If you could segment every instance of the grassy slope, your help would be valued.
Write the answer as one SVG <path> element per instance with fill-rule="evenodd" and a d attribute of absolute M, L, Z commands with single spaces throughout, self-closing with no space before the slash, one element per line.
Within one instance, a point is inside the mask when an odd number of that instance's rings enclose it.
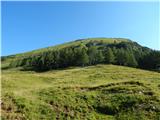
<path fill-rule="evenodd" d="M 122 38 L 88 38 L 86 39 L 82 39 L 69 42 L 66 42 L 66 43 L 54 46 L 52 46 L 48 47 L 35 50 L 28 52 L 17 54 L 9 56 L 5 56 L 8 57 L 4 60 L 6 61 L 2 61 L 2 68 L 5 68 L 9 66 L 10 62 L 10 61 L 15 60 L 22 57 L 27 56 L 39 54 L 39 53 L 44 52 L 50 50 L 54 50 L 61 49 L 67 47 L 76 46 L 82 44 L 86 44 L 90 42 L 96 42 L 100 41 L 104 43 L 104 44 L 108 44 L 116 42 L 116 43 L 125 42 L 131 42 L 131 40 Z"/>
<path fill-rule="evenodd" d="M 21 56 L 25 55 L 23 56 L 28 55 L 35 54 L 46 51 L 50 50 L 54 50 L 59 49 L 66 47 L 74 46 L 82 44 L 86 44 L 90 42 L 103 41 L 101 42 L 106 43 L 108 44 L 116 42 L 116 43 L 125 42 L 132 42 L 128 39 L 122 38 L 88 38 L 86 39 L 82 39 L 69 42 L 66 42 L 66 43 L 54 46 L 52 46 L 36 50 L 35 50 L 28 52 L 20 54 L 16 54 L 16 56 Z"/>
<path fill-rule="evenodd" d="M 55 70 L 42 73 L 38 73 L 29 71 L 21 71 L 17 69 L 13 69 L 3 70 L 2 73 L 2 118 L 22 120 L 27 118 L 30 120 L 37 120 L 42 119 L 46 120 L 63 119 L 73 119 L 77 120 L 88 119 L 92 120 L 96 119 L 101 120 L 105 119 L 110 120 L 118 119 L 118 120 L 122 119 L 135 120 L 160 119 L 160 75 L 159 73 L 142 70 L 133 68 L 118 66 L 110 65 L 95 65 L 97 66 L 92 66 L 80 68 L 70 68 L 63 70 Z"/>
<path fill-rule="evenodd" d="M 81 39 L 69 42 L 67 42 L 63 44 L 52 46 L 44 48 L 38 49 L 31 51 L 23 53 L 12 55 L 8 56 L 4 56 L 5 58 L 5 60 L 2 60 L 1 63 L 2 63 L 1 66 L 2 69 L 8 69 L 10 67 L 10 63 L 13 61 L 15 61 L 20 58 L 21 60 L 21 58 L 30 56 L 40 54 L 38 53 L 42 53 L 50 50 L 52 51 L 53 50 L 58 50 L 63 48 L 75 46 L 82 45 L 86 45 L 88 43 L 93 42 L 91 43 L 102 42 L 104 44 L 120 43 L 121 42 L 132 42 L 131 40 L 123 38 L 88 38 L 84 39 Z"/>

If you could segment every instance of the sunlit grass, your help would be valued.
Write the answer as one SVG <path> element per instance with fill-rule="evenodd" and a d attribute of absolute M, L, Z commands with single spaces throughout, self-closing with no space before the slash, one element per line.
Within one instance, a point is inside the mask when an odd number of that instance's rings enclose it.
<path fill-rule="evenodd" d="M 99 120 L 114 119 L 123 120 L 128 118 L 130 120 L 140 119 L 149 120 L 155 120 L 160 118 L 160 73 L 153 72 L 139 69 L 126 67 L 111 65 L 95 65 L 97 66 L 81 67 L 72 67 L 61 70 L 54 70 L 40 73 L 31 71 L 20 71 L 20 68 L 12 69 L 2 70 L 2 118 L 7 119 L 18 119 L 22 120 L 27 118 L 33 120 L 46 119 L 44 120 L 65 119 L 81 119 Z"/>

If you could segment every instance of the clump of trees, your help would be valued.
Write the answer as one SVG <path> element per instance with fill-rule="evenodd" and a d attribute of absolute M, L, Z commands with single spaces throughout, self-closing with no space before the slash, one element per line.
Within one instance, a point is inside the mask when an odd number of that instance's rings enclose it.
<path fill-rule="evenodd" d="M 44 71 L 53 69 L 64 68 L 71 66 L 85 66 L 99 64 L 99 63 L 110 64 L 120 65 L 134 67 L 138 67 L 146 69 L 159 69 L 160 65 L 160 52 L 158 51 L 154 51 L 147 48 L 142 47 L 135 43 L 129 42 L 121 42 L 123 43 L 106 44 L 102 44 L 98 43 L 94 44 L 82 44 L 78 46 L 73 46 L 55 50 L 46 51 L 41 53 L 26 57 L 15 60 L 11 62 L 11 66 L 14 67 L 23 66 L 25 70 L 26 69 L 29 69 L 37 71 Z"/>
<path fill-rule="evenodd" d="M 139 65 L 139 67 L 146 69 L 156 69 L 160 70 L 160 51 L 153 51 L 149 53 L 144 55 L 140 60 Z"/>

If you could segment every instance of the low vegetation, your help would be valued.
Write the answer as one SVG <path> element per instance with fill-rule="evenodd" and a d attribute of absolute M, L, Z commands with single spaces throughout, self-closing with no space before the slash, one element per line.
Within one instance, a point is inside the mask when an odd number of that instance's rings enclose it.
<path fill-rule="evenodd" d="M 2 120 L 55 120 L 53 119 L 62 120 L 84 120 L 82 119 L 91 120 L 140 120 L 160 120 L 160 75 L 159 73 L 142 70 L 134 68 L 125 67 L 112 65 L 97 65 L 93 66 L 78 68 L 80 67 L 73 68 L 75 67 L 59 70 L 54 70 L 46 72 L 39 73 L 32 71 L 23 71 L 19 68 L 6 69 L 2 71 L 2 104 L 1 102 L 2 110 Z"/>

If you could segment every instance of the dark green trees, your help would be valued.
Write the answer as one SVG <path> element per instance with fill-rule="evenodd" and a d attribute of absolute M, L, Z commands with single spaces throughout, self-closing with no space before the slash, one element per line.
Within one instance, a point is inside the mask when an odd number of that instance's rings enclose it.
<path fill-rule="evenodd" d="M 122 48 L 118 50 L 116 57 L 117 58 L 116 61 L 117 59 L 117 64 L 122 65 L 133 67 L 137 67 L 138 64 L 132 51 L 131 51 L 127 49 L 122 49 Z"/>
<path fill-rule="evenodd" d="M 158 51 L 154 51 L 149 53 L 145 55 L 143 56 L 145 57 L 141 58 L 141 59 L 139 63 L 140 67 L 146 69 L 156 69 L 160 70 L 160 52 Z"/>
<path fill-rule="evenodd" d="M 96 64 L 97 60 L 97 50 L 96 46 L 90 46 L 89 48 L 88 46 L 88 51 L 89 61 L 89 65 L 93 65 Z"/>
<path fill-rule="evenodd" d="M 86 53 L 88 53 L 89 61 L 89 65 L 92 65 L 97 64 L 103 62 L 104 58 L 104 57 L 101 50 L 97 50 L 97 47 L 95 46 L 91 46 L 88 48 L 88 52 Z"/>
<path fill-rule="evenodd" d="M 25 56 L 17 59 L 12 62 L 11 63 L 11 67 L 15 67 L 22 66 L 26 69 L 31 69 L 37 71 L 42 71 L 54 69 L 63 68 L 71 66 L 80 66 L 93 65 L 101 63 L 112 64 L 127 66 L 134 67 L 138 67 L 146 69 L 160 69 L 160 51 L 154 51 L 150 49 L 138 46 L 134 46 L 135 43 L 116 43 L 110 44 L 100 43 L 96 42 L 96 44 L 92 43 L 86 44 L 82 44 L 74 46 L 65 47 L 60 49 L 50 50 L 41 53 L 28 56 L 29 57 Z"/>
<path fill-rule="evenodd" d="M 133 53 L 131 52 L 130 51 L 128 55 L 127 53 L 127 58 L 126 62 L 127 66 L 133 67 L 137 67 L 138 64 Z"/>
<path fill-rule="evenodd" d="M 75 51 L 75 65 L 81 66 L 85 66 L 86 65 L 89 63 L 89 57 L 88 57 L 86 48 L 82 47 L 78 48 L 76 48 Z"/>
<path fill-rule="evenodd" d="M 105 54 L 105 63 L 109 64 L 110 63 L 114 63 L 115 61 L 115 57 L 113 53 L 111 48 L 107 48 L 105 51 L 104 56 Z"/>
<path fill-rule="evenodd" d="M 119 65 L 126 65 L 127 54 L 126 53 L 124 50 L 125 49 L 118 49 L 116 56 L 116 63 Z"/>

